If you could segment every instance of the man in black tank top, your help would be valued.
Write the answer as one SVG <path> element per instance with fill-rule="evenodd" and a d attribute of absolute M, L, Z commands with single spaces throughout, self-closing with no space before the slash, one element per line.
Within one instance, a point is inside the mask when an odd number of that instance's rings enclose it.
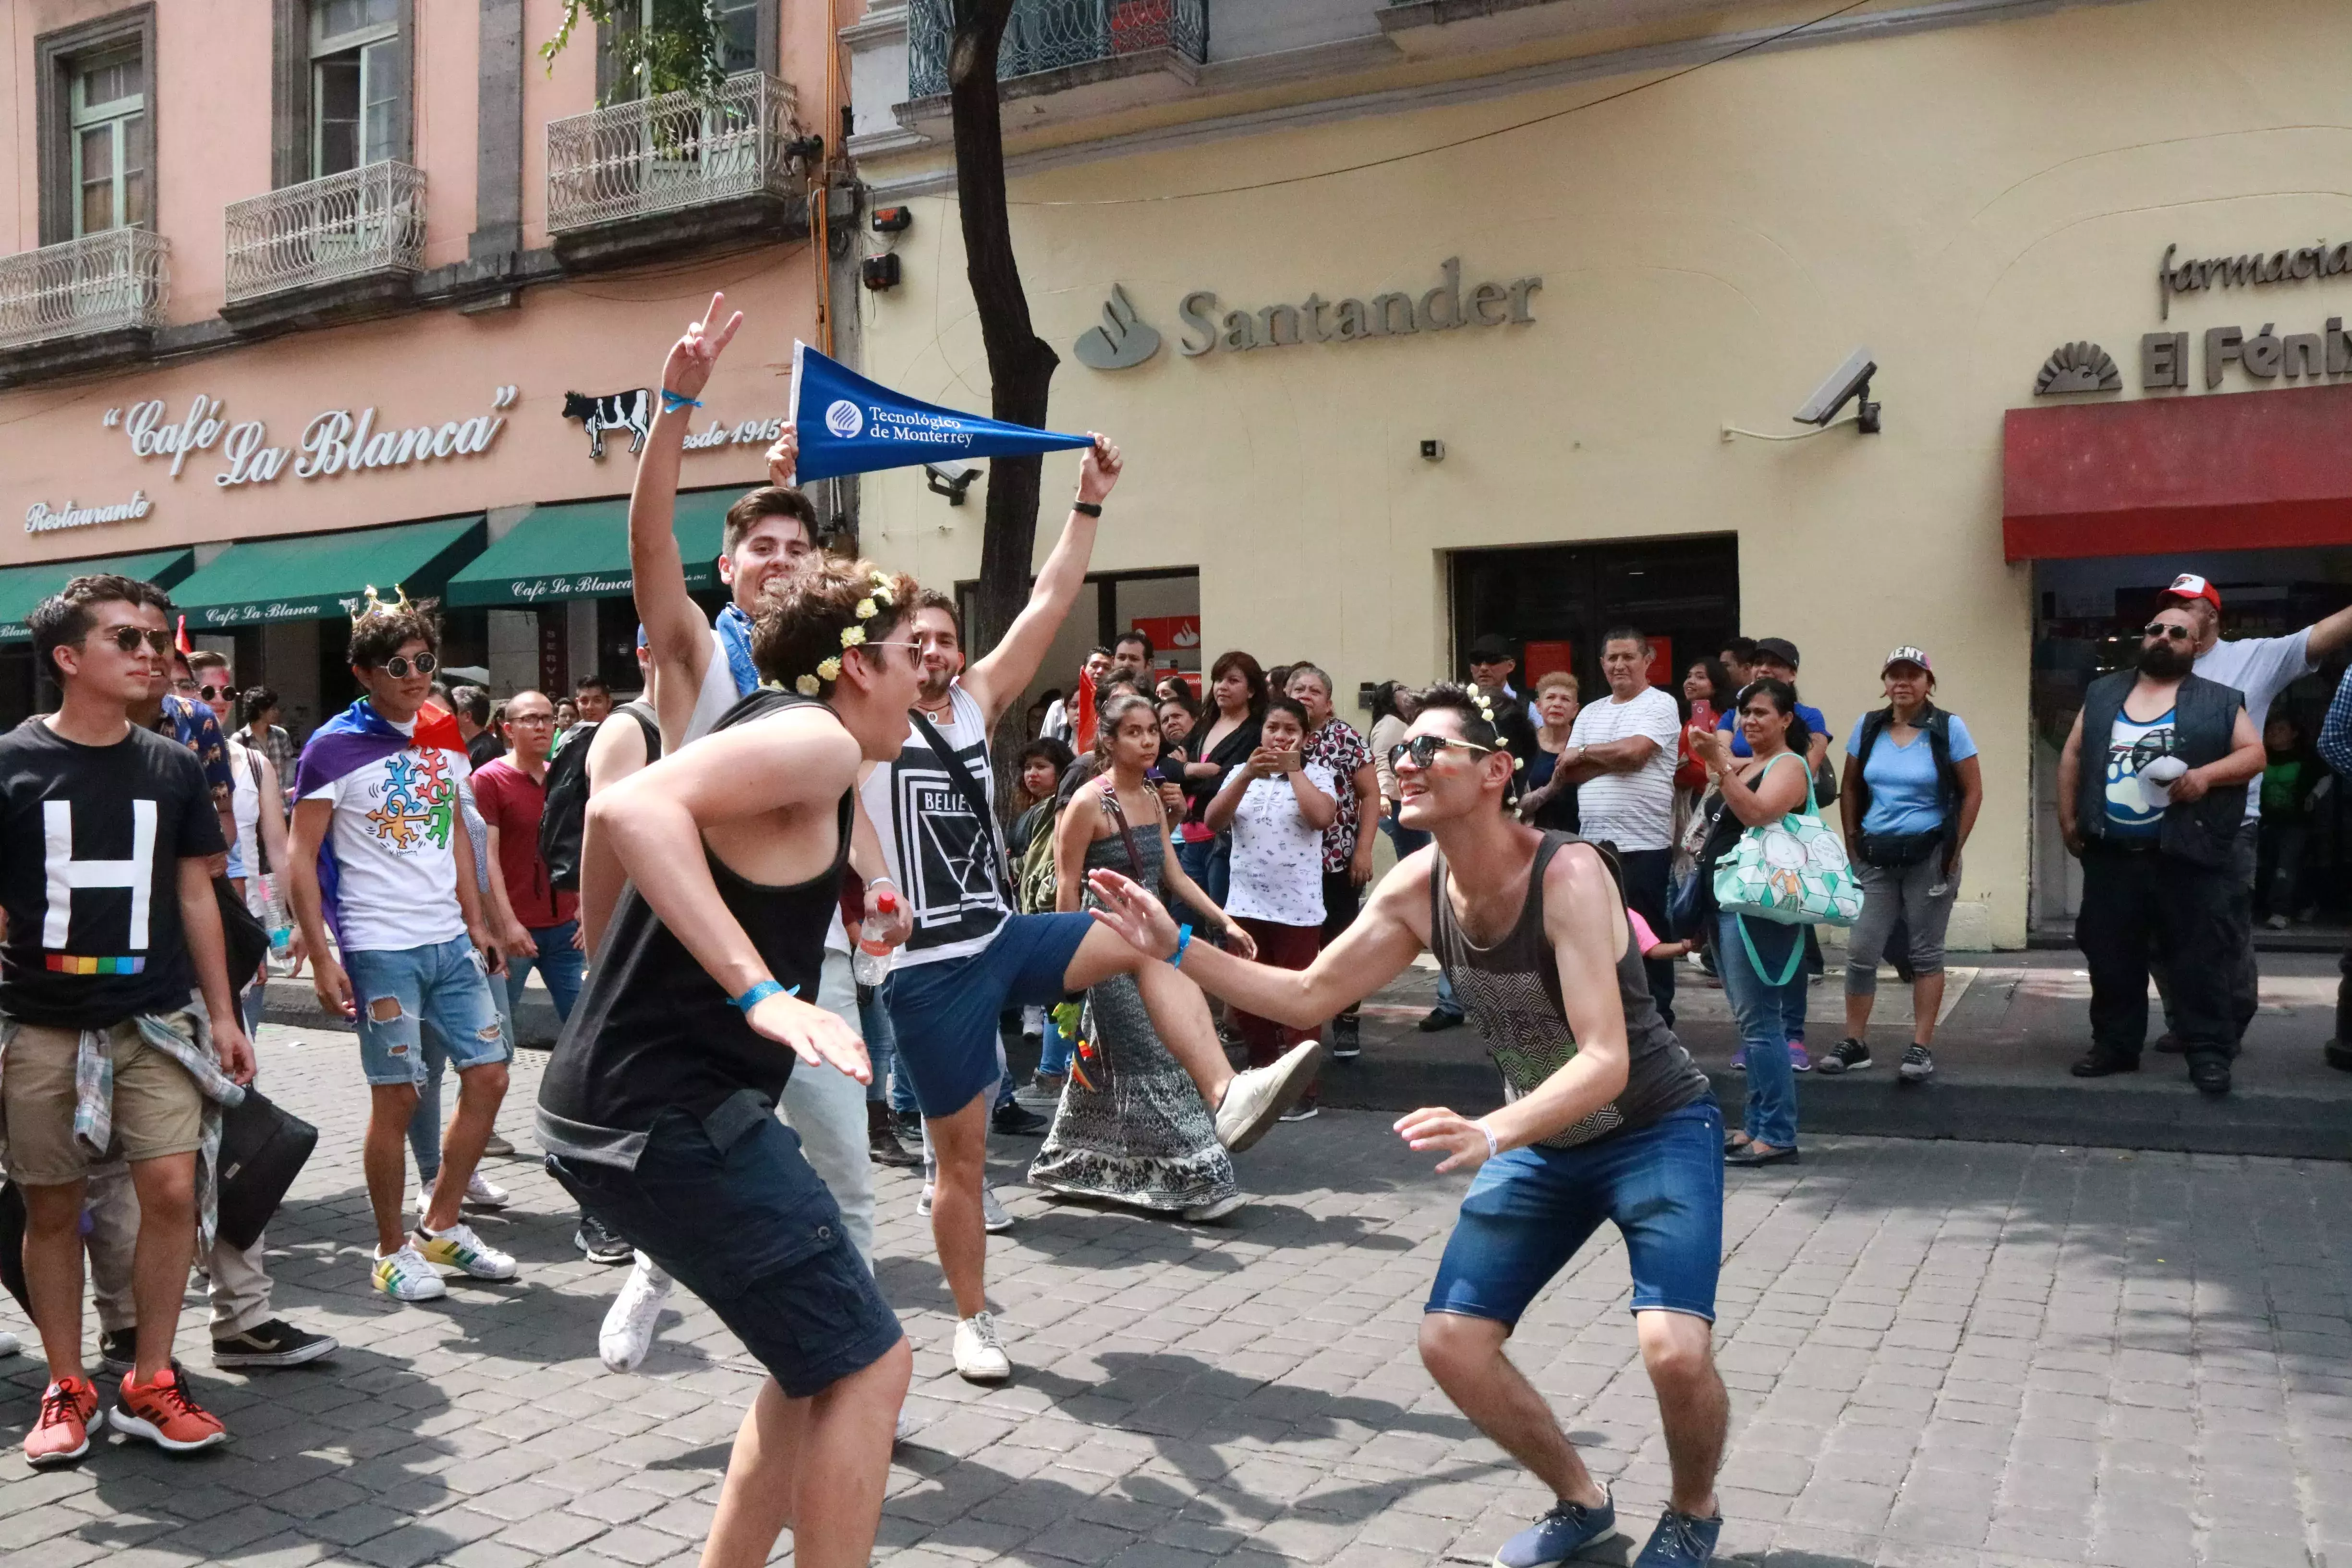
<path fill-rule="evenodd" d="M 1435 837 L 1384 878 L 1360 920 L 1303 973 L 1268 969 L 1184 938 L 1159 900 L 1107 869 L 1090 878 L 1102 907 L 1094 915 L 1143 952 L 1176 963 L 1205 990 L 1261 1016 L 1307 1026 L 1398 976 L 1425 947 L 1436 954 L 1505 1075 L 1507 1104 L 1478 1119 L 1425 1107 L 1395 1123 L 1410 1148 L 1443 1152 L 1438 1172 L 1476 1171 L 1425 1310 L 1420 1342 L 1424 1363 L 1458 1408 L 1554 1490 L 1559 1503 L 1497 1552 L 1498 1568 L 1548 1568 L 1614 1531 L 1613 1498 L 1593 1479 L 1545 1401 L 1505 1355 L 1505 1342 L 1527 1307 L 1606 1219 L 1627 1242 L 1637 1334 L 1661 1408 L 1673 1473 L 1672 1494 L 1636 1568 L 1684 1568 L 1708 1561 L 1721 1528 L 1714 1485 L 1727 1434 L 1728 1401 L 1711 1359 L 1711 1328 L 1721 1247 L 1723 1122 L 1706 1079 L 1657 1014 L 1612 867 L 1600 851 L 1567 835 L 1538 833 L 1505 814 L 1516 764 L 1475 692 L 1434 687 L 1391 763 L 1401 787 L 1399 823 Z"/>
<path fill-rule="evenodd" d="M 859 766 L 896 756 L 919 679 L 919 654 L 905 629 L 917 585 L 855 562 L 807 563 L 770 592 L 749 641 L 766 683 L 741 700 L 710 735 L 592 795 L 583 880 L 626 875 L 586 990 L 567 1023 L 543 1078 L 537 1126 L 551 1173 L 595 1216 L 705 1300 L 771 1373 L 744 1418 L 702 1563 L 758 1568 L 789 1524 L 796 1559 L 814 1568 L 863 1568 L 874 1545 L 895 1426 L 911 1373 L 911 1349 L 850 1240 L 838 1206 L 773 1109 L 796 1063 L 870 1079 L 865 1050 L 850 1025 L 814 1004 L 826 931 L 835 916 Z"/>

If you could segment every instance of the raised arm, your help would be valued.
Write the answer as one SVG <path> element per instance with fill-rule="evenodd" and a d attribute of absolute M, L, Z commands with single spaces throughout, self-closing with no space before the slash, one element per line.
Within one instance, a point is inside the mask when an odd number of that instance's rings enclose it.
<path fill-rule="evenodd" d="M 1219 950 L 1197 937 L 1185 947 L 1181 968 L 1203 989 L 1260 1016 L 1309 1028 L 1369 995 L 1402 972 L 1425 946 L 1432 850 L 1424 847 L 1398 866 L 1382 880 L 1360 918 L 1304 972 L 1272 968 Z M 1087 879 L 1098 902 L 1091 916 L 1150 956 L 1165 959 L 1176 952 L 1178 925 L 1162 901 L 1118 873 L 1102 868 Z"/>
<path fill-rule="evenodd" d="M 982 707 L 992 728 L 1012 701 L 1029 687 L 1083 586 L 1097 530 L 1097 519 L 1073 509 L 1054 550 L 1035 580 L 1029 601 L 997 646 L 971 665 L 960 680 L 964 690 Z M 1098 507 L 1114 489 L 1124 466 L 1118 448 L 1097 434 L 1083 462 L 1076 500 Z"/>
<path fill-rule="evenodd" d="M 690 713 L 711 653 L 709 623 L 687 590 L 684 563 L 672 528 L 684 442 L 693 410 L 682 405 L 672 411 L 663 391 L 687 398 L 699 397 L 719 356 L 741 323 L 740 312 L 723 318 L 724 295 L 715 293 L 704 319 L 690 325 L 669 352 L 663 369 L 655 418 L 638 462 L 629 506 L 628 527 L 635 606 L 658 673 L 664 710 L 680 703 L 679 715 Z"/>
<path fill-rule="evenodd" d="M 2348 606 L 2324 618 L 2310 628 L 2306 643 L 2305 658 L 2312 665 L 2325 664 L 2332 654 L 2352 644 L 2352 606 Z"/>

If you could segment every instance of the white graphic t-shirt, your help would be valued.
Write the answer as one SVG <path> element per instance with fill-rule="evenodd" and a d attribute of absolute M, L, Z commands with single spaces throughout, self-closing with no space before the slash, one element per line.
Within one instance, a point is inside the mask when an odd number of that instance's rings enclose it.
<path fill-rule="evenodd" d="M 902 967 L 968 956 L 985 948 L 1010 912 L 1000 886 L 995 857 L 1003 852 L 992 813 L 993 777 L 987 751 L 987 719 L 977 702 L 958 685 L 950 688 L 950 721 L 934 726 L 952 754 L 940 758 L 910 721 L 908 740 L 898 760 L 875 766 L 860 787 L 862 803 L 880 838 L 889 871 L 913 920 L 913 932 L 897 962 Z M 978 821 L 948 771 L 950 766 L 963 770 L 992 815 Z"/>
<path fill-rule="evenodd" d="M 1289 926 L 1319 927 L 1325 917 L 1322 891 L 1322 830 L 1309 825 L 1300 812 L 1293 784 L 1286 777 L 1253 779 L 1237 806 L 1232 829 L 1230 890 L 1224 905 L 1227 913 Z M 1307 763 L 1303 770 L 1310 784 L 1337 799 L 1334 771 L 1321 763 Z M 1229 771 L 1221 788 L 1243 767 Z"/>
<path fill-rule="evenodd" d="M 410 747 L 312 791 L 305 799 L 326 799 L 333 805 L 332 845 L 339 875 L 337 901 L 341 944 L 351 951 L 403 951 L 449 942 L 466 933 L 457 897 L 453 835 L 460 831 L 458 793 L 471 768 L 463 750 Z M 414 722 L 394 727 L 413 734 Z"/>
<path fill-rule="evenodd" d="M 2279 637 L 2224 640 L 2194 661 L 2194 674 L 2239 689 L 2243 697 L 2250 720 L 2258 736 L 2265 727 L 2268 708 L 2279 694 L 2295 679 L 2316 669 L 2308 656 L 2309 628 Z M 2248 790 L 2244 819 L 2254 822 L 2260 816 L 2260 788 Z"/>
<path fill-rule="evenodd" d="M 1680 727 L 1679 709 L 1664 689 L 1650 686 L 1628 701 L 1619 702 L 1612 696 L 1591 702 L 1580 709 L 1571 731 L 1571 744 L 1593 747 L 1633 736 L 1646 736 L 1656 743 L 1650 760 L 1636 772 L 1603 772 L 1580 784 L 1577 795 L 1581 836 L 1593 841 L 1611 840 L 1620 851 L 1658 850 L 1669 847 L 1673 813 L 1673 784 Z"/>
<path fill-rule="evenodd" d="M 2158 836 L 2166 805 L 2149 795 L 2140 775 L 2149 763 L 2172 753 L 2177 710 L 2168 708 L 2162 715 L 2142 723 L 2119 710 L 2111 730 L 2105 765 L 2105 798 L 2108 834 L 2122 838 L 2152 839 Z"/>

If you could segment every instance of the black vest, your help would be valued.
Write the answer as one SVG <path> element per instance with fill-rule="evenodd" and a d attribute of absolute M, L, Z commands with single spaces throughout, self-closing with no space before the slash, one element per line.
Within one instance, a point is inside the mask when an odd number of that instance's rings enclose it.
<path fill-rule="evenodd" d="M 2106 835 L 2105 762 L 2113 727 L 2139 676 L 2128 668 L 2096 679 L 2086 689 L 2082 714 L 2082 733 L 2076 803 L 2078 830 L 2087 842 Z M 2158 842 L 2162 851 L 2207 867 L 2226 866 L 2245 816 L 2246 784 L 2215 787 L 2197 802 L 2169 805 L 2161 821 Z M 2236 717 L 2245 705 L 2239 689 L 2191 674 L 2183 679 L 2176 694 L 2173 752 L 2190 767 L 2204 766 L 2231 753 Z"/>

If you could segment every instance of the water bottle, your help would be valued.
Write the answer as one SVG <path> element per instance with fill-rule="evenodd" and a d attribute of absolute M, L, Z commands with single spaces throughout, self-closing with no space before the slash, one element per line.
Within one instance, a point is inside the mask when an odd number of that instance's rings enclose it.
<path fill-rule="evenodd" d="M 877 898 L 875 910 L 866 917 L 859 930 L 856 952 L 853 955 L 853 975 L 857 985 L 869 987 L 878 985 L 887 978 L 895 961 L 895 948 L 887 939 L 887 929 L 893 923 L 898 909 L 895 891 L 885 888 Z"/>

